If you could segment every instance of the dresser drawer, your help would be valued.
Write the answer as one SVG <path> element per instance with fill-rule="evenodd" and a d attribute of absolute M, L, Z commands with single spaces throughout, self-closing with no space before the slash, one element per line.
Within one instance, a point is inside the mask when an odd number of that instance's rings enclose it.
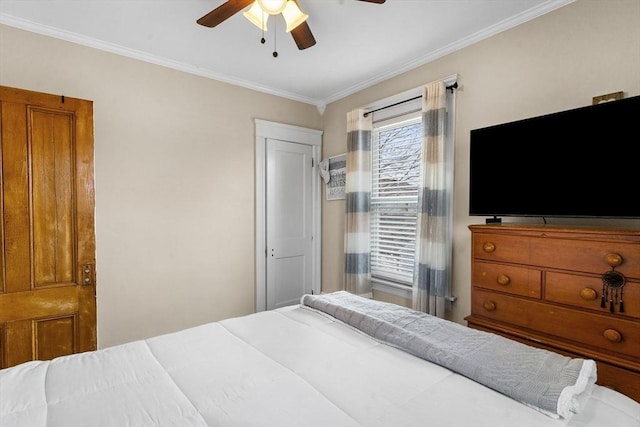
<path fill-rule="evenodd" d="M 609 313 L 609 302 L 607 301 L 604 308 L 601 307 L 602 295 L 602 281 L 600 277 L 575 275 L 556 272 L 547 272 L 545 276 L 545 300 L 566 304 L 578 307 L 590 309 L 602 313 Z M 625 285 L 622 289 L 622 298 L 624 302 L 624 313 L 620 313 L 618 304 L 614 305 L 614 315 L 619 315 L 640 318 L 640 283 L 627 281 Z"/>
<path fill-rule="evenodd" d="M 534 298 L 540 298 L 541 294 L 541 271 L 522 267 L 491 263 L 478 261 L 474 261 L 472 265 L 472 284 L 479 287 L 496 290 L 508 293 Z"/>
<path fill-rule="evenodd" d="M 518 236 L 496 234 L 478 233 L 473 233 L 472 254 L 473 258 L 477 259 L 507 262 L 521 264 L 525 264 L 529 263 L 530 253 L 530 243 L 529 238 Z"/>
<path fill-rule="evenodd" d="M 640 323 L 633 321 L 599 314 L 580 311 L 554 305 L 473 288 L 472 314 L 534 330 L 575 342 L 583 346 L 590 346 L 632 357 L 640 358 Z"/>
<path fill-rule="evenodd" d="M 529 260 L 531 264 L 552 268 L 565 269 L 578 272 L 602 274 L 611 269 L 613 264 L 619 261 L 619 265 L 615 266 L 615 270 L 630 278 L 640 279 L 640 244 L 614 242 L 616 243 L 591 240 L 569 239 L 550 238 L 529 238 Z"/>

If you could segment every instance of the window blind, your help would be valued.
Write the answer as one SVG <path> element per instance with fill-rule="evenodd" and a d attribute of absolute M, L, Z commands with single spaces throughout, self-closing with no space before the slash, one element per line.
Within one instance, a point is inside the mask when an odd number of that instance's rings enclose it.
<path fill-rule="evenodd" d="M 372 275 L 405 284 L 411 283 L 413 276 L 416 233 L 417 204 L 420 172 L 422 137 L 422 127 L 420 115 L 413 114 L 408 117 L 397 118 L 389 123 L 374 128 L 372 152 L 371 240 L 371 263 Z"/>

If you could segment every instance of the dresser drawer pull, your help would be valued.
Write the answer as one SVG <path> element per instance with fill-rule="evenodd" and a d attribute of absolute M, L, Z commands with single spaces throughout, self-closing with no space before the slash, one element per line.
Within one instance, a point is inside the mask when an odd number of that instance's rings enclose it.
<path fill-rule="evenodd" d="M 483 244 L 483 248 L 484 252 L 491 253 L 495 251 L 496 250 L 496 246 L 494 243 L 490 242 L 484 242 Z"/>
<path fill-rule="evenodd" d="M 597 291 L 591 288 L 587 287 L 580 291 L 580 297 L 585 300 L 588 301 L 592 301 L 597 299 Z"/>
<path fill-rule="evenodd" d="M 622 341 L 622 334 L 616 330 L 614 329 L 608 329 L 603 332 L 603 336 L 609 341 L 613 343 L 617 343 Z"/>
<path fill-rule="evenodd" d="M 487 311 L 495 311 L 496 307 L 496 306 L 495 302 L 491 301 L 485 301 L 483 304 L 483 308 Z"/>
<path fill-rule="evenodd" d="M 509 285 L 511 281 L 509 276 L 505 274 L 500 274 L 497 278 L 497 283 L 500 285 L 505 286 Z"/>
<path fill-rule="evenodd" d="M 621 265 L 623 260 L 621 255 L 620 255 L 616 253 L 610 253 L 606 255 L 605 260 L 605 261 L 609 266 L 614 267 Z"/>

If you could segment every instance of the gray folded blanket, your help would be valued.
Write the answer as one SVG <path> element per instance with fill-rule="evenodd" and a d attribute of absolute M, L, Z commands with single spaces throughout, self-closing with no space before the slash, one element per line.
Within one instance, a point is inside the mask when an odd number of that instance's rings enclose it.
<path fill-rule="evenodd" d="M 571 358 L 549 351 L 530 346 L 490 333 L 469 328 L 459 324 L 394 304 L 367 299 L 344 291 L 321 295 L 303 295 L 301 304 L 328 314 L 364 332 L 379 341 L 401 349 L 411 354 L 447 368 L 508 396 L 554 418 L 568 419 L 579 411 L 590 395 L 596 380 L 596 366 L 593 360 Z"/>

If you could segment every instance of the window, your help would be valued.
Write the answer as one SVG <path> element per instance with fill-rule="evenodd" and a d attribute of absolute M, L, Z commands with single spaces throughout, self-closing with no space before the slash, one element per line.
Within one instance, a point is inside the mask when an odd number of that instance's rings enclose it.
<path fill-rule="evenodd" d="M 420 176 L 422 138 L 422 124 L 420 111 L 374 123 L 372 139 L 372 169 L 371 218 L 371 272 L 373 280 L 410 286 L 413 280 L 418 192 Z"/>

